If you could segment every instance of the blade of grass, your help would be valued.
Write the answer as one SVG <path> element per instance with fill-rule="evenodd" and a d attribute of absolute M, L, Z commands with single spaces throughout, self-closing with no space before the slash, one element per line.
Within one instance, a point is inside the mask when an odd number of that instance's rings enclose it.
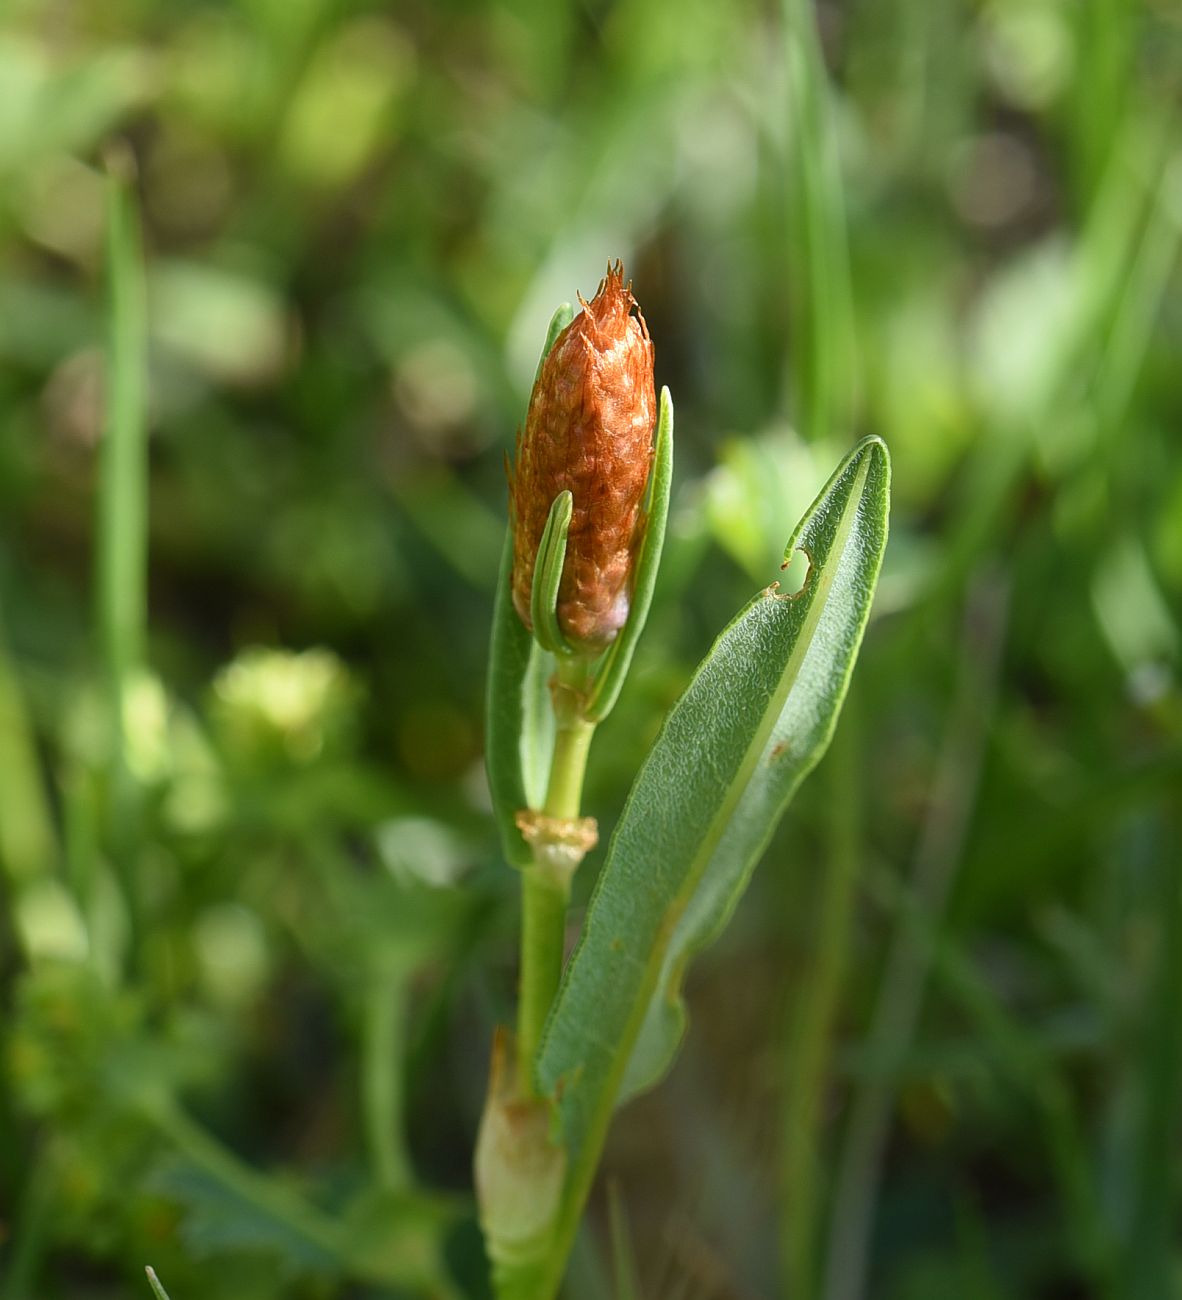
<path fill-rule="evenodd" d="M 789 204 L 789 226 L 797 291 L 793 351 L 799 391 L 795 421 L 805 437 L 821 441 L 848 426 L 854 411 L 856 394 L 854 331 L 845 206 L 830 98 L 830 90 L 812 4 L 804 0 L 782 0 L 789 84 L 792 193 Z"/>
<path fill-rule="evenodd" d="M 839 1163 L 831 1214 L 823 1294 L 826 1300 L 857 1300 L 866 1294 L 870 1243 L 883 1158 L 890 1127 L 895 1088 L 893 1079 L 912 1039 L 922 1006 L 928 966 L 925 950 L 915 944 L 909 931 L 899 926 L 891 942 L 870 1032 L 870 1053 L 878 1068 L 857 1091 Z M 979 582 L 967 599 L 962 637 L 961 670 L 942 753 L 932 787 L 928 816 L 922 831 L 911 872 L 915 899 L 932 926 L 937 927 L 956 873 L 975 795 L 999 674 L 1008 595 L 997 579 Z"/>
<path fill-rule="evenodd" d="M 98 619 L 108 689 L 112 743 L 111 845 L 126 897 L 134 946 L 141 927 L 138 889 L 133 861 L 137 836 L 138 794 L 126 755 L 125 717 L 128 691 L 144 659 L 146 616 L 147 526 L 147 456 L 146 433 L 147 361 L 146 308 L 140 229 L 131 183 L 132 169 L 128 156 L 116 152 L 109 161 L 107 183 L 107 254 L 108 330 L 106 378 L 106 408 L 101 457 L 97 528 Z"/>
<path fill-rule="evenodd" d="M 52 1233 L 54 1194 L 61 1175 L 59 1163 L 53 1159 L 51 1153 L 42 1148 L 32 1163 L 20 1195 L 18 1212 L 14 1216 L 9 1238 L 5 1243 L 5 1266 L 3 1278 L 0 1282 L 0 1300 L 25 1300 L 34 1295 L 40 1266 Z"/>
<path fill-rule="evenodd" d="M 1173 1173 L 1179 1128 L 1177 1102 L 1182 1081 L 1182 1033 L 1177 1012 L 1182 994 L 1182 895 L 1176 843 L 1174 853 L 1164 852 L 1156 864 L 1157 953 L 1150 985 L 1147 992 L 1138 1076 L 1141 1090 L 1140 1123 L 1137 1145 L 1133 1217 L 1122 1273 L 1130 1300 L 1148 1300 L 1172 1294 L 1176 1283 L 1176 1249 L 1174 1209 L 1177 1200 Z"/>
<path fill-rule="evenodd" d="M 1132 61 L 1135 8 L 1119 0 L 1083 0 L 1071 9 L 1076 27 L 1076 56 L 1079 67 L 1072 81 L 1069 123 L 1076 200 L 1086 202 L 1101 181 L 1127 109 Z"/>
<path fill-rule="evenodd" d="M 1182 169 L 1172 162 L 1162 169 L 1140 242 L 1129 264 L 1095 379 L 1093 409 L 1094 435 L 1105 450 L 1112 471 L 1125 470 L 1120 450 L 1126 417 L 1147 354 L 1182 239 Z"/>
<path fill-rule="evenodd" d="M 409 1187 L 412 1181 L 410 1166 L 403 1138 L 403 1088 L 402 1071 L 406 1029 L 407 979 L 400 969 L 383 969 L 381 963 L 374 962 L 365 996 L 362 1048 L 362 1103 L 371 1158 L 377 1182 L 388 1190 Z"/>
<path fill-rule="evenodd" d="M 955 508 L 941 572 L 931 591 L 932 605 L 942 605 L 959 591 L 978 556 L 990 549 L 990 537 L 1004 536 L 1023 494 L 1017 489 L 1034 456 L 1039 429 L 1056 428 L 1075 418 L 1079 410 L 1073 389 L 1094 351 L 1103 356 L 1105 342 L 1128 286 L 1130 266 L 1140 260 L 1146 213 L 1171 202 L 1171 189 L 1163 180 L 1170 153 L 1171 134 L 1165 124 L 1130 121 L 1123 130 L 1071 256 L 1071 309 L 1062 314 L 1060 331 L 1045 347 L 1037 379 L 1018 418 L 995 417 L 986 436 L 982 438 L 963 478 L 963 495 Z"/>
<path fill-rule="evenodd" d="M 934 977 L 968 1014 L 977 1041 L 990 1047 L 1002 1074 L 1034 1103 L 1060 1198 L 1065 1256 L 1073 1254 L 1086 1274 L 1095 1280 L 1097 1296 L 1116 1297 L 1111 1278 L 1112 1234 L 1097 1197 L 1094 1178 L 1086 1160 L 1086 1147 L 1073 1101 L 1056 1061 L 1054 1047 L 1010 1013 L 959 945 L 942 935 L 915 895 L 894 878 L 879 872 L 867 876 L 874 897 L 897 915 L 900 926 L 909 932 L 914 947 L 925 955 Z"/>
<path fill-rule="evenodd" d="M 802 992 L 790 1027 L 786 1061 L 788 1084 L 784 1113 L 782 1226 L 780 1235 L 784 1295 L 804 1298 L 815 1294 L 817 1233 L 821 1197 L 818 1181 L 821 1159 L 823 1092 L 830 1065 L 833 1032 L 846 965 L 860 852 L 862 795 L 858 778 L 856 687 L 847 698 L 844 713 L 836 731 L 824 773 L 829 779 L 828 864 L 824 870 L 820 914 L 810 968 L 801 972 L 797 982 Z"/>
<path fill-rule="evenodd" d="M 613 1181 L 608 1188 L 609 1218 L 615 1300 L 642 1300 L 637 1273 L 637 1266 L 622 1193 L 618 1184 Z"/>
<path fill-rule="evenodd" d="M 0 867 L 15 886 L 50 871 L 56 856 L 56 842 L 44 789 L 41 780 L 35 741 L 15 666 L 10 657 L 0 627 L 0 774 Z"/>
<path fill-rule="evenodd" d="M 168 1294 L 159 1280 L 154 1270 L 151 1266 L 146 1266 L 145 1271 L 148 1281 L 156 1300 L 170 1300 Z"/>
<path fill-rule="evenodd" d="M 124 691 L 128 679 L 143 662 L 146 613 L 147 450 L 146 445 L 146 309 L 140 228 L 126 163 L 120 154 L 112 161 L 107 181 L 107 267 L 109 306 L 106 381 L 106 414 L 103 437 L 98 522 L 98 563 L 99 619 L 106 666 L 116 692 Z"/>

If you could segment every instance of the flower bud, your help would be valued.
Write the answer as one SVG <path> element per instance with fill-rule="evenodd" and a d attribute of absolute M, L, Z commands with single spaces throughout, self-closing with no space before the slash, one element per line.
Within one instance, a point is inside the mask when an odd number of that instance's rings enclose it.
<path fill-rule="evenodd" d="M 512 594 L 516 611 L 531 630 L 530 599 L 538 548 L 553 499 L 564 490 L 572 491 L 573 510 L 557 604 L 557 623 L 572 650 L 595 656 L 613 640 L 628 617 L 634 568 L 645 525 L 642 502 L 650 470 L 656 410 L 652 342 L 629 286 L 624 285 L 622 264 L 616 261 L 588 304 L 561 333 L 541 365 L 531 396 L 525 427 L 518 437 L 516 465 L 511 477 L 511 513 L 514 536 Z"/>

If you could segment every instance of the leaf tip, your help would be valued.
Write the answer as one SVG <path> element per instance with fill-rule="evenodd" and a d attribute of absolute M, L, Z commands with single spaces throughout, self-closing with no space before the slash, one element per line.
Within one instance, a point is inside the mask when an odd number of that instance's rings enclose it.
<path fill-rule="evenodd" d="M 872 434 L 863 437 L 855 446 L 851 454 L 851 460 L 866 454 L 877 457 L 882 461 L 883 467 L 889 469 L 890 463 L 890 456 L 889 449 L 885 441 L 880 435 Z"/>

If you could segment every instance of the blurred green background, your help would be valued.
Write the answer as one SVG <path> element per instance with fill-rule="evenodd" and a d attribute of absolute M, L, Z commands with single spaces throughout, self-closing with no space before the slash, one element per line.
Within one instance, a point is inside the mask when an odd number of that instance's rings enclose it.
<path fill-rule="evenodd" d="M 481 765 L 482 670 L 506 497 L 503 469 L 551 310 L 624 257 L 678 408 L 678 464 L 667 562 L 631 681 L 592 753 L 587 806 L 609 828 L 658 723 L 724 620 L 775 574 L 791 525 L 857 435 L 882 434 L 895 459 L 892 537 L 871 627 L 833 750 L 796 800 L 731 927 L 690 981 L 690 1041 L 666 1085 L 620 1114 L 566 1294 L 654 1300 L 1177 1296 L 1182 1086 L 1182 700 L 1179 671 L 1182 566 L 1181 12 L 1173 0 L 731 0 L 438 1 L 292 0 L 7 0 L 0 31 L 0 972 L 4 1063 L 0 1096 L 0 1297 L 17 1300 L 147 1295 L 142 1265 L 154 1264 L 175 1300 L 487 1295 L 468 1173 L 493 1024 L 512 1017 L 517 879 L 498 862 Z M 95 577 L 106 326 L 104 157 L 134 180 L 143 215 L 150 339 L 148 632 L 142 651 L 103 637 Z M 107 522 L 134 525 L 134 493 Z"/>

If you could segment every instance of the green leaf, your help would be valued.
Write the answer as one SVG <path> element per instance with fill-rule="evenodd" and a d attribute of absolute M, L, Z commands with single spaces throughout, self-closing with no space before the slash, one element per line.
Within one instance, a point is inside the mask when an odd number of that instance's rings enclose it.
<path fill-rule="evenodd" d="M 562 331 L 575 319 L 571 303 L 562 303 L 554 312 L 549 323 L 545 341 L 535 373 L 535 384 L 540 374 L 545 360 Z"/>
<path fill-rule="evenodd" d="M 759 594 L 722 633 L 670 715 L 634 782 L 544 1036 L 539 1061 L 539 1082 L 557 1101 L 572 1166 L 567 1201 L 575 1215 L 586 1193 L 620 1087 L 632 1092 L 652 1083 L 668 1068 L 685 1027 L 678 989 L 686 962 L 725 924 L 792 793 L 823 753 L 831 736 L 867 620 L 887 536 L 889 457 L 881 440 L 864 439 L 845 460 L 797 527 L 785 555 L 804 550 L 811 567 L 799 594 L 786 596 L 773 585 Z"/>
<path fill-rule="evenodd" d="M 535 640 L 549 653 L 570 653 L 557 620 L 557 603 L 566 553 L 569 528 L 573 512 L 573 494 L 567 489 L 555 496 L 539 542 L 535 563 L 531 595 L 531 617 Z"/>
<path fill-rule="evenodd" d="M 177 1203 L 183 1212 L 179 1232 L 187 1248 L 199 1259 L 240 1252 L 265 1255 L 272 1261 L 277 1272 L 285 1278 L 308 1276 L 331 1277 L 340 1273 L 343 1261 L 324 1243 L 311 1237 L 284 1215 L 244 1195 L 205 1170 L 183 1159 L 164 1160 L 150 1181 L 152 1190 Z"/>
<path fill-rule="evenodd" d="M 635 649 L 646 622 L 659 569 L 667 521 L 673 468 L 673 404 L 668 388 L 664 387 L 661 393 L 654 459 L 646 506 L 647 519 L 644 537 L 636 564 L 636 572 L 629 615 L 624 627 L 608 651 L 600 669 L 586 715 L 589 721 L 600 722 L 613 708 L 629 669 Z"/>
<path fill-rule="evenodd" d="M 107 184 L 107 263 L 109 303 L 109 333 L 106 377 L 107 393 L 101 460 L 97 553 L 100 625 L 107 666 L 117 691 L 125 690 L 129 676 L 142 661 L 145 642 L 147 553 L 147 334 L 143 258 L 139 218 L 129 176 L 130 164 L 122 154 L 115 154 Z"/>
<path fill-rule="evenodd" d="M 528 806 L 522 770 L 521 744 L 525 719 L 525 681 L 534 642 L 514 608 L 511 595 L 513 540 L 510 528 L 504 546 L 494 608 L 486 703 L 486 767 L 495 817 L 501 837 L 503 855 L 511 866 L 525 867 L 532 861 L 532 854 L 516 824 L 516 813 Z"/>
<path fill-rule="evenodd" d="M 516 824 L 516 813 L 531 805 L 524 786 L 527 772 L 533 779 L 539 766 L 546 770 L 553 737 L 545 735 L 547 708 L 538 708 L 538 682 L 548 676 L 544 659 L 513 606 L 511 591 L 513 539 L 511 528 L 506 532 L 494 606 L 486 701 L 486 765 L 493 808 L 501 838 L 503 855 L 510 865 L 524 867 L 532 863 L 532 854 Z M 563 303 L 553 314 L 538 366 L 538 372 L 558 336 L 574 316 L 570 305 Z"/>
<path fill-rule="evenodd" d="M 152 1267 L 147 1266 L 145 1270 L 148 1281 L 152 1291 L 157 1300 L 170 1300 L 168 1295 Z"/>
<path fill-rule="evenodd" d="M 543 650 L 535 640 L 531 647 L 529 661 L 523 685 L 523 711 L 519 750 L 526 800 L 524 807 L 540 809 L 545 799 L 556 735 L 556 725 L 552 705 L 550 683 L 556 669 L 555 656 Z"/>

